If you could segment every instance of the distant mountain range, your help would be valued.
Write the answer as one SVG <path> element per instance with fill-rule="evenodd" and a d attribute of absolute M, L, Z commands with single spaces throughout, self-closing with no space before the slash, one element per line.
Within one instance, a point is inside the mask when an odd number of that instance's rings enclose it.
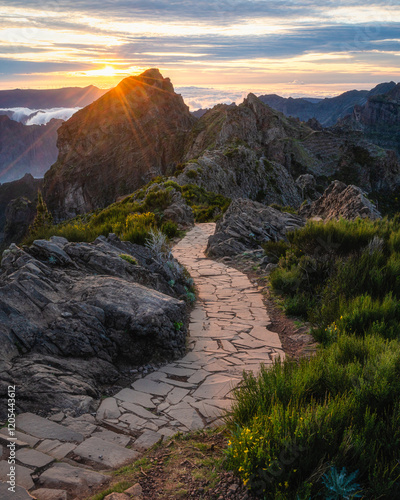
<path fill-rule="evenodd" d="M 28 90 L 20 89 L 0 91 L 0 113 L 0 183 L 9 182 L 22 177 L 25 173 L 29 173 L 36 177 L 43 177 L 44 174 L 57 159 L 58 154 L 57 143 L 57 130 L 64 121 L 60 119 L 52 119 L 44 124 L 25 125 L 28 117 L 35 123 L 44 123 L 39 120 L 44 113 L 36 111 L 32 115 L 26 114 L 28 110 L 20 108 L 28 108 L 32 110 L 59 108 L 82 108 L 92 103 L 108 91 L 94 86 L 89 86 L 84 88 L 70 88 L 39 90 Z"/>
<path fill-rule="evenodd" d="M 347 115 L 352 113 L 354 106 L 366 104 L 369 98 L 378 95 L 385 94 L 395 87 L 397 83 L 393 82 L 382 83 L 378 85 L 370 91 L 364 90 L 352 90 L 335 97 L 322 99 L 321 100 L 308 98 L 284 98 L 276 94 L 264 95 L 259 96 L 260 100 L 274 109 L 283 113 L 287 116 L 291 116 L 306 122 L 310 119 L 315 118 L 325 127 L 333 126 L 340 119 Z"/>
<path fill-rule="evenodd" d="M 46 123 L 53 115 L 59 118 L 68 118 L 68 113 L 63 116 L 52 114 L 52 108 L 73 112 L 73 108 L 84 108 L 105 95 L 108 91 L 92 86 L 82 88 L 70 88 L 43 90 L 20 90 L 0 91 L 0 183 L 12 181 L 21 177 L 27 172 L 36 177 L 41 177 L 58 158 L 57 139 L 57 131 L 64 120 L 53 119 Z M 394 82 L 387 82 L 378 85 L 371 90 L 353 90 L 332 98 L 321 99 L 311 98 L 284 98 L 274 94 L 259 96 L 260 101 L 287 116 L 297 118 L 309 125 L 313 130 L 320 131 L 327 127 L 335 127 L 335 134 L 344 131 L 355 138 L 363 136 L 371 142 L 387 149 L 395 149 L 400 157 L 400 127 L 398 122 L 399 110 L 398 85 Z M 190 114 L 195 119 L 200 119 L 211 110 L 201 109 Z M 46 113 L 38 111 L 31 115 L 21 116 L 25 111 L 47 109 Z M 84 116 L 78 112 L 78 118 L 73 120 L 79 124 L 79 117 Z M 36 123 L 28 126 L 25 124 Z"/>
<path fill-rule="evenodd" d="M 106 93 L 110 89 L 100 89 L 92 85 L 83 88 L 75 87 L 56 89 L 26 89 L 0 90 L 0 108 L 6 108 L 23 107 L 35 109 L 63 108 L 84 107 L 90 104 Z"/>

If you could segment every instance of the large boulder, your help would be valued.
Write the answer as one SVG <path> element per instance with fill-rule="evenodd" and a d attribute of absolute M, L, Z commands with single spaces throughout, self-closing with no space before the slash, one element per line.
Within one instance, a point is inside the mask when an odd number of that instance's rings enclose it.
<path fill-rule="evenodd" d="M 206 252 L 209 257 L 220 258 L 226 256 L 233 256 L 244 252 L 248 250 L 260 248 L 261 244 L 268 241 L 276 241 L 285 238 L 286 233 L 302 227 L 305 222 L 303 218 L 298 216 L 275 209 L 250 200 L 242 199 L 237 199 L 232 202 L 229 208 L 223 217 L 217 224 L 215 234 L 209 238 L 209 240 Z"/>
<path fill-rule="evenodd" d="M 79 412 L 91 410 L 93 399 L 99 398 L 102 388 L 114 382 L 124 371 L 152 361 L 169 360 L 185 353 L 185 327 L 176 328 L 176 324 L 185 325 L 187 317 L 187 307 L 183 299 L 188 283 L 181 266 L 171 257 L 158 257 L 147 248 L 121 241 L 113 234 L 108 238 L 100 237 L 93 243 L 69 243 L 65 238 L 53 237 L 50 241 L 36 240 L 31 247 L 22 249 L 13 244 L 3 253 L 0 283 L 0 397 L 6 398 L 8 384 L 18 386 L 18 411 L 44 411 L 54 408 L 72 408 Z M 0 419 L 4 414 L 5 408 L 0 410 Z"/>
<path fill-rule="evenodd" d="M 318 217 L 326 220 L 343 218 L 348 219 L 362 218 L 379 219 L 381 215 L 372 202 L 368 200 L 363 192 L 359 187 L 352 185 L 348 186 L 342 182 L 335 180 L 328 188 L 320 198 L 314 202 L 302 206 L 299 212 L 302 216 L 309 218 L 314 217 Z"/>

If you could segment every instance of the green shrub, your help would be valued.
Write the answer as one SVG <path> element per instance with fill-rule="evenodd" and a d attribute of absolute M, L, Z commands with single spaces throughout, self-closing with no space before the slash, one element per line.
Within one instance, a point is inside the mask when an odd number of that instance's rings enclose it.
<path fill-rule="evenodd" d="M 364 339 L 353 335 L 339 334 L 336 342 L 321 351 L 311 360 L 303 360 L 298 364 L 287 361 L 262 370 L 258 377 L 247 375 L 241 387 L 235 391 L 235 401 L 231 415 L 226 418 L 231 434 L 231 442 L 227 452 L 229 464 L 256 493 L 272 499 L 284 494 L 289 498 L 293 498 L 302 491 L 312 477 L 312 491 L 315 496 L 322 490 L 321 476 L 331 465 L 344 466 L 351 472 L 358 468 L 360 482 L 371 491 L 385 491 L 383 498 L 394 498 L 400 487 L 399 479 L 400 471 L 397 459 L 400 449 L 400 342 L 388 341 L 373 335 L 366 335 Z"/>
<path fill-rule="evenodd" d="M 161 224 L 161 230 L 169 239 L 176 237 L 179 233 L 178 227 L 176 223 L 172 221 L 167 221 Z"/>
<path fill-rule="evenodd" d="M 126 254 L 120 254 L 119 256 L 124 260 L 135 266 L 138 265 L 138 264 L 137 260 L 130 255 Z"/>
<path fill-rule="evenodd" d="M 284 206 L 274 203 L 269 206 L 281 212 L 284 212 L 293 214 L 297 214 L 298 212 L 296 209 L 290 206 Z"/>

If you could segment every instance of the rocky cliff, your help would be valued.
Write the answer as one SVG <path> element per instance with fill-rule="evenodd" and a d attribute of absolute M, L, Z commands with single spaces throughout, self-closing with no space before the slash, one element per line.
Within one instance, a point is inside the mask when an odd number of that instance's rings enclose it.
<path fill-rule="evenodd" d="M 2 255 L 0 280 L 0 397 L 6 398 L 7 384 L 18 385 L 18 412 L 25 410 L 45 412 L 52 408 L 68 408 L 72 411 L 87 411 L 109 384 L 116 384 L 121 376 L 129 376 L 129 370 L 148 362 L 172 359 L 185 351 L 186 304 L 181 299 L 185 292 L 185 285 L 189 286 L 182 269 L 171 257 L 155 253 L 144 247 L 120 241 L 114 236 L 108 238 L 100 237 L 93 244 L 71 243 L 61 237 L 53 237 L 51 241 L 37 240 L 31 247 L 22 249 L 14 245 Z M 4 417 L 4 407 L 0 412 L 0 418 Z"/>
<path fill-rule="evenodd" d="M 8 116 L 0 115 L 0 183 L 9 182 L 20 178 L 27 172 L 36 177 L 43 177 L 44 174 L 56 160 L 58 155 L 58 150 L 56 145 L 57 139 L 57 131 L 63 121 L 54 119 L 44 125 L 33 125 L 27 126 L 21 123 L 11 120 Z"/>
<path fill-rule="evenodd" d="M 126 79 L 96 102 L 77 113 L 59 129 L 59 158 L 45 177 L 45 198 L 56 219 L 62 219 L 107 206 L 121 196 L 131 193 L 156 176 L 173 174 L 180 185 L 196 184 L 209 191 L 234 198 L 248 198 L 268 205 L 274 203 L 298 208 L 305 199 L 313 200 L 327 188 L 332 180 L 338 179 L 346 183 L 360 186 L 364 191 L 376 193 L 390 191 L 400 185 L 400 164 L 394 154 L 368 142 L 363 138 L 340 129 L 325 130 L 314 120 L 308 125 L 272 109 L 251 93 L 240 105 L 217 105 L 197 119 L 190 114 L 181 97 L 175 94 L 169 79 L 164 79 L 158 70 L 152 69 L 139 76 Z M 302 185 L 305 176 L 313 176 L 311 192 Z"/>
<path fill-rule="evenodd" d="M 209 190 L 235 198 L 248 198 L 267 204 L 276 203 L 298 207 L 304 199 L 313 199 L 327 188 L 331 180 L 336 179 L 361 186 L 366 192 L 391 190 L 400 183 L 400 165 L 395 155 L 376 146 L 359 137 L 352 137 L 340 130 L 315 130 L 297 120 L 289 118 L 265 105 L 251 93 L 241 105 L 218 105 L 201 117 L 188 137 L 186 155 L 188 161 L 177 181 L 182 184 L 193 182 Z M 304 175 L 314 175 L 314 188 L 312 194 L 302 187 L 299 177 L 304 179 Z"/>
<path fill-rule="evenodd" d="M 181 96 L 176 94 L 169 79 L 162 76 L 157 69 L 151 69 L 138 76 L 126 78 L 117 86 L 94 103 L 78 112 L 59 129 L 58 140 L 59 156 L 57 161 L 46 174 L 44 191 L 49 207 L 57 218 L 69 217 L 105 206 L 113 202 L 118 196 L 131 193 L 149 181 L 152 177 L 164 174 L 181 160 L 185 139 L 195 120 L 191 115 Z"/>
<path fill-rule="evenodd" d="M 400 82 L 397 85 L 383 93 L 371 95 L 364 105 L 356 105 L 350 114 L 337 123 L 337 128 L 354 133 L 356 137 L 358 133 L 370 141 L 386 149 L 394 149 L 400 157 Z"/>
<path fill-rule="evenodd" d="M 300 215 L 309 218 L 315 217 L 327 220 L 343 218 L 350 220 L 358 218 L 368 218 L 373 220 L 380 219 L 382 216 L 373 203 L 369 201 L 363 192 L 359 187 L 351 185 L 349 186 L 339 181 L 334 181 L 328 188 L 320 198 L 312 203 L 309 203 L 301 207 L 299 211 Z"/>
<path fill-rule="evenodd" d="M 27 174 L 22 178 L 13 182 L 0 184 L 0 248 L 13 242 L 19 241 L 23 236 L 34 217 L 36 209 L 36 201 L 38 190 L 42 188 L 43 179 L 34 179 L 31 174 Z"/>

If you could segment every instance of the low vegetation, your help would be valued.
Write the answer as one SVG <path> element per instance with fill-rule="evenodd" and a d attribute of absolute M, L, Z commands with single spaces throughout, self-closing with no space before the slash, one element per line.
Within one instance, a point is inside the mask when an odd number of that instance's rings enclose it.
<path fill-rule="evenodd" d="M 224 473 L 223 464 L 225 459 L 223 451 L 226 441 L 224 433 L 220 428 L 215 430 L 197 431 L 186 434 L 178 434 L 163 444 L 155 446 L 145 453 L 143 457 L 129 465 L 111 473 L 111 483 L 108 488 L 88 498 L 87 500 L 102 500 L 109 494 L 113 492 L 122 492 L 138 482 L 142 485 L 144 499 L 167 499 L 192 498 L 192 493 L 202 491 L 203 495 L 199 494 L 196 498 L 217 498 L 211 493 Z"/>
<path fill-rule="evenodd" d="M 279 265 L 270 277 L 273 290 L 282 296 L 287 311 L 310 321 L 315 325 L 314 333 L 323 345 L 312 359 L 304 359 L 297 363 L 289 361 L 274 365 L 272 369 L 263 369 L 258 377 L 246 376 L 242 387 L 236 391 L 234 410 L 227 420 L 231 435 L 228 453 L 229 464 L 256 494 L 266 499 L 352 498 L 391 499 L 400 497 L 400 266 L 400 219 L 373 221 L 365 220 L 310 223 L 288 237 L 288 243 L 266 244 L 266 251 Z"/>
<path fill-rule="evenodd" d="M 230 200 L 221 195 L 214 194 L 194 185 L 181 186 L 172 181 L 166 181 L 159 177 L 146 186 L 119 202 L 115 203 L 104 209 L 69 220 L 59 224 L 54 225 L 42 198 L 40 206 L 40 217 L 36 219 L 28 236 L 23 243 L 30 244 L 36 239 L 47 239 L 54 235 L 64 237 L 72 242 L 93 241 L 100 235 L 108 236 L 109 233 L 115 233 L 123 240 L 142 245 L 149 239 L 151 230 L 158 229 L 171 239 L 179 235 L 178 226 L 174 221 L 164 219 L 164 211 L 172 204 L 174 192 L 179 192 L 188 205 L 192 207 L 196 221 L 203 222 L 214 220 L 223 214 L 230 204 Z"/>

